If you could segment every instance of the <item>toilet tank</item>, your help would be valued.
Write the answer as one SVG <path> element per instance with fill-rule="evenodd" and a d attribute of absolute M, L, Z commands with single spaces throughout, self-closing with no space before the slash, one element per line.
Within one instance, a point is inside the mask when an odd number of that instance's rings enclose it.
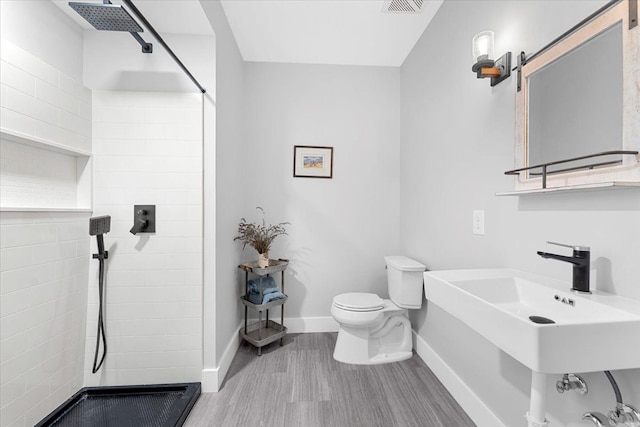
<path fill-rule="evenodd" d="M 390 299 L 398 306 L 402 308 L 413 309 L 417 309 L 421 308 L 422 302 L 423 278 L 423 272 L 427 269 L 424 265 L 412 259 L 402 256 L 386 256 L 385 261 L 387 268 L 388 287 Z"/>

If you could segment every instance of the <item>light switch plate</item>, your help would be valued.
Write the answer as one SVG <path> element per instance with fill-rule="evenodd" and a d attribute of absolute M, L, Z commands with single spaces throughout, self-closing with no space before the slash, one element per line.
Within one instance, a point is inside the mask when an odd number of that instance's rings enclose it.
<path fill-rule="evenodd" d="M 473 234 L 480 235 L 485 235 L 485 224 L 484 226 L 485 218 L 485 210 L 473 210 Z"/>

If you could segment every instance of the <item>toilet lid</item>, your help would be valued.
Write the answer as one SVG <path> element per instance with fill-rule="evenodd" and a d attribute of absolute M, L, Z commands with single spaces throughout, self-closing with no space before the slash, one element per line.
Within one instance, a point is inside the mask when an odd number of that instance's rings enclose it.
<path fill-rule="evenodd" d="M 358 311 L 362 312 L 369 311 L 376 311 L 382 309 L 384 306 L 384 300 L 377 295 L 372 293 L 346 293 L 344 294 L 338 295 L 334 298 L 333 302 L 335 306 L 348 311 Z"/>

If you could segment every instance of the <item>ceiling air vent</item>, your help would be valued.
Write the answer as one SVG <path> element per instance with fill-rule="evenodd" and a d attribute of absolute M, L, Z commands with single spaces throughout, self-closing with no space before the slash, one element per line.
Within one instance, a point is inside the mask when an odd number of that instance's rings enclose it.
<path fill-rule="evenodd" d="M 421 13 L 424 5 L 424 0 L 385 0 L 383 5 L 382 12 L 385 13 L 395 13 L 416 14 Z"/>

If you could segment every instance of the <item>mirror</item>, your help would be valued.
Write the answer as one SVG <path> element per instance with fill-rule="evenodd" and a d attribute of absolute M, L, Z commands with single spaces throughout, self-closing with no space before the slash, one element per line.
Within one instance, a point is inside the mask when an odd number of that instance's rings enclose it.
<path fill-rule="evenodd" d="M 516 96 L 516 170 L 538 165 L 615 150 L 640 151 L 640 29 L 633 21 L 634 8 L 630 4 L 637 6 L 638 0 L 624 0 L 618 2 L 526 61 L 521 70 L 521 89 Z M 617 181 L 640 182 L 640 156 L 628 154 L 593 158 L 547 166 L 544 184 L 546 188 L 561 187 Z M 515 190 L 539 189 L 543 187 L 542 168 L 519 171 L 515 183 Z"/>
<path fill-rule="evenodd" d="M 622 150 L 622 107 L 623 101 L 622 66 L 622 24 L 618 23 L 552 63 L 531 74 L 527 80 L 529 96 L 528 101 L 528 123 L 527 156 L 529 165 L 535 165 L 584 156 L 605 151 Z M 550 166 L 547 173 L 605 161 L 621 161 L 621 155 L 614 158 L 593 158 Z M 532 170 L 529 174 L 534 175 L 538 171 Z M 576 72 L 576 70 L 588 70 L 588 72 Z M 564 112 L 573 112 L 569 116 Z"/>

